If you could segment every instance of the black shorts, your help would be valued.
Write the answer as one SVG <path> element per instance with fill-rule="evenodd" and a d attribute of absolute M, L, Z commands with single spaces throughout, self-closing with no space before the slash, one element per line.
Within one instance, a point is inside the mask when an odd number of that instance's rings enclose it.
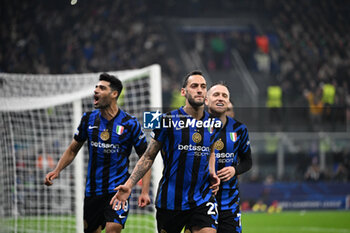
<path fill-rule="evenodd" d="M 88 197 L 84 198 L 84 233 L 95 231 L 101 225 L 103 230 L 107 222 L 113 222 L 121 224 L 123 229 L 128 215 L 129 209 L 128 201 L 124 209 L 114 210 L 110 204 L 109 204 L 111 199 L 114 195 L 114 193 L 109 194 L 101 195 L 96 196 Z"/>
<path fill-rule="evenodd" d="M 240 233 L 242 232 L 241 221 L 241 214 L 239 209 L 238 207 L 236 211 L 232 210 L 223 210 L 219 212 L 219 218 L 218 222 L 219 222 L 218 226 L 217 233 L 224 233 L 229 232 L 236 233 Z"/>
<path fill-rule="evenodd" d="M 217 233 L 228 233 L 226 232 L 235 233 L 240 233 L 242 232 L 241 221 L 241 214 L 239 210 L 239 209 L 236 211 L 228 210 L 220 211 L 219 214 Z M 185 233 L 191 233 L 191 231 L 188 226 L 186 226 L 185 231 Z"/>
<path fill-rule="evenodd" d="M 217 229 L 217 221 L 218 219 L 217 204 L 216 200 L 213 196 L 209 201 L 201 205 L 189 210 L 180 211 L 176 210 L 169 210 L 157 208 L 157 213 L 156 213 L 158 233 L 180 233 L 184 226 L 204 228 L 205 227 L 209 227 Z"/>

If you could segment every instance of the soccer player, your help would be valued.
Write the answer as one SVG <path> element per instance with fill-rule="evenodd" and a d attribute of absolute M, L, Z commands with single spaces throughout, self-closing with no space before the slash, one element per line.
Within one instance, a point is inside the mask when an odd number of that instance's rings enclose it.
<path fill-rule="evenodd" d="M 161 151 L 164 167 L 162 179 L 160 181 L 155 203 L 157 210 L 157 227 L 159 233 L 180 233 L 182 229 L 185 225 L 191 226 L 192 231 L 196 233 L 212 233 L 216 232 L 217 222 L 217 204 L 212 192 L 216 192 L 220 181 L 215 172 L 215 161 L 213 144 L 217 139 L 222 126 L 221 121 L 210 116 L 208 112 L 204 111 L 204 104 L 207 91 L 207 87 L 205 79 L 200 71 L 193 71 L 185 77 L 181 91 L 181 95 L 186 98 L 185 106 L 165 114 L 161 117 L 161 125 L 159 129 L 154 129 L 150 143 L 146 151 L 137 164 L 127 182 L 123 185 L 116 187 L 117 193 L 111 200 L 110 204 L 117 207 L 124 206 L 125 202 L 129 196 L 133 187 L 149 168 L 150 169 L 158 152 Z"/>
<path fill-rule="evenodd" d="M 112 209 L 109 203 L 110 200 L 116 192 L 114 188 L 119 185 L 124 183 L 129 176 L 128 167 L 130 154 L 133 146 L 140 157 L 147 149 L 147 141 L 139 123 L 135 117 L 128 114 L 118 107 L 117 100 L 122 90 L 123 86 L 121 82 L 117 77 L 104 73 L 99 76 L 99 81 L 94 90 L 94 106 L 96 110 L 89 112 L 83 114 L 81 121 L 73 140 L 60 159 L 55 169 L 47 174 L 45 178 L 45 184 L 49 186 L 53 184 L 53 180 L 58 177 L 60 172 L 72 162 L 86 140 L 88 141 L 89 157 L 84 203 L 84 232 L 100 232 L 106 226 L 106 233 L 120 233 L 126 221 L 129 209 L 127 204 L 120 210 Z M 143 179 L 142 193 L 139 198 L 138 202 L 140 207 L 144 207 L 150 203 L 149 191 L 150 177 L 150 172 L 148 172 Z"/>
<path fill-rule="evenodd" d="M 226 116 L 233 118 L 234 118 L 235 115 L 234 110 L 234 106 L 232 102 L 231 101 L 228 103 L 228 107 L 227 110 L 225 114 L 226 114 Z"/>
<path fill-rule="evenodd" d="M 230 94 L 227 86 L 223 83 L 219 83 L 214 85 L 209 89 L 206 102 L 209 112 L 220 119 L 223 124 L 223 128 L 220 133 L 220 138 L 215 144 L 216 168 L 217 174 L 221 181 L 219 190 L 216 196 L 218 204 L 219 217 L 218 222 L 218 233 L 234 232 L 238 233 L 242 231 L 241 224 L 241 215 L 239 205 L 240 200 L 239 196 L 238 181 L 237 176 L 249 170 L 252 166 L 252 161 L 249 137 L 246 126 L 233 118 L 227 116 L 230 107 Z"/>

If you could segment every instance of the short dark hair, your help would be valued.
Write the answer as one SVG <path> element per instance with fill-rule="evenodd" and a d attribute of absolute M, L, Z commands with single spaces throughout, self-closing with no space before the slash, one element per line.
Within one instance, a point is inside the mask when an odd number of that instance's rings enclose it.
<path fill-rule="evenodd" d="M 184 89 L 187 85 L 189 77 L 193 75 L 200 75 L 204 77 L 202 72 L 199 70 L 193 70 L 184 77 L 182 86 Z"/>
<path fill-rule="evenodd" d="M 234 102 L 231 98 L 230 101 L 230 102 L 234 108 Z"/>
<path fill-rule="evenodd" d="M 117 99 L 118 99 L 120 95 L 123 88 L 123 84 L 122 83 L 116 76 L 105 73 L 101 73 L 99 79 L 101 81 L 105 81 L 110 83 L 110 86 L 113 91 L 118 91 L 118 95 Z"/>
<path fill-rule="evenodd" d="M 219 85 L 226 87 L 230 94 L 230 89 L 225 81 L 220 81 L 218 82 L 217 82 L 211 85 L 209 89 L 208 88 L 208 92 L 212 87 Z"/>

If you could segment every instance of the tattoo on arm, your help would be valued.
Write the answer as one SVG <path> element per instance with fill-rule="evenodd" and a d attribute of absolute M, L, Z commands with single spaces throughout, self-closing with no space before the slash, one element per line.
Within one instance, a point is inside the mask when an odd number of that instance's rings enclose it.
<path fill-rule="evenodd" d="M 137 163 L 129 179 L 132 181 L 132 185 L 134 186 L 146 173 L 151 167 L 157 155 L 157 154 L 161 147 L 161 143 L 153 139 L 151 139 L 151 141 L 142 157 L 140 159 Z"/>

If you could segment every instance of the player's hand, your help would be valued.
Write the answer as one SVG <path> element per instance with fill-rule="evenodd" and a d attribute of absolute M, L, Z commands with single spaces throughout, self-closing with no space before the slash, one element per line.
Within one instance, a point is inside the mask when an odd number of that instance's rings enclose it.
<path fill-rule="evenodd" d="M 219 189 L 220 181 L 219 177 L 215 174 L 210 174 L 210 180 L 211 184 L 210 188 L 212 189 L 212 193 L 215 195 L 216 195 Z"/>
<path fill-rule="evenodd" d="M 138 202 L 138 206 L 142 208 L 146 206 L 151 203 L 150 197 L 148 193 L 141 193 L 141 195 L 139 197 Z"/>
<path fill-rule="evenodd" d="M 54 171 L 52 171 L 48 173 L 45 178 L 44 184 L 48 186 L 50 186 L 54 183 L 52 181 L 59 176 L 59 173 Z"/>
<path fill-rule="evenodd" d="M 124 209 L 126 202 L 129 197 L 131 193 L 131 188 L 126 185 L 120 185 L 114 189 L 114 190 L 118 191 L 117 192 L 112 198 L 110 202 L 110 205 L 112 205 L 112 208 L 118 210 L 121 208 L 123 208 Z"/>
<path fill-rule="evenodd" d="M 229 167 L 225 167 L 221 169 L 218 172 L 217 170 L 217 175 L 220 179 L 220 180 L 224 182 L 229 180 L 235 175 L 235 171 L 236 172 L 234 167 L 230 166 Z"/>

